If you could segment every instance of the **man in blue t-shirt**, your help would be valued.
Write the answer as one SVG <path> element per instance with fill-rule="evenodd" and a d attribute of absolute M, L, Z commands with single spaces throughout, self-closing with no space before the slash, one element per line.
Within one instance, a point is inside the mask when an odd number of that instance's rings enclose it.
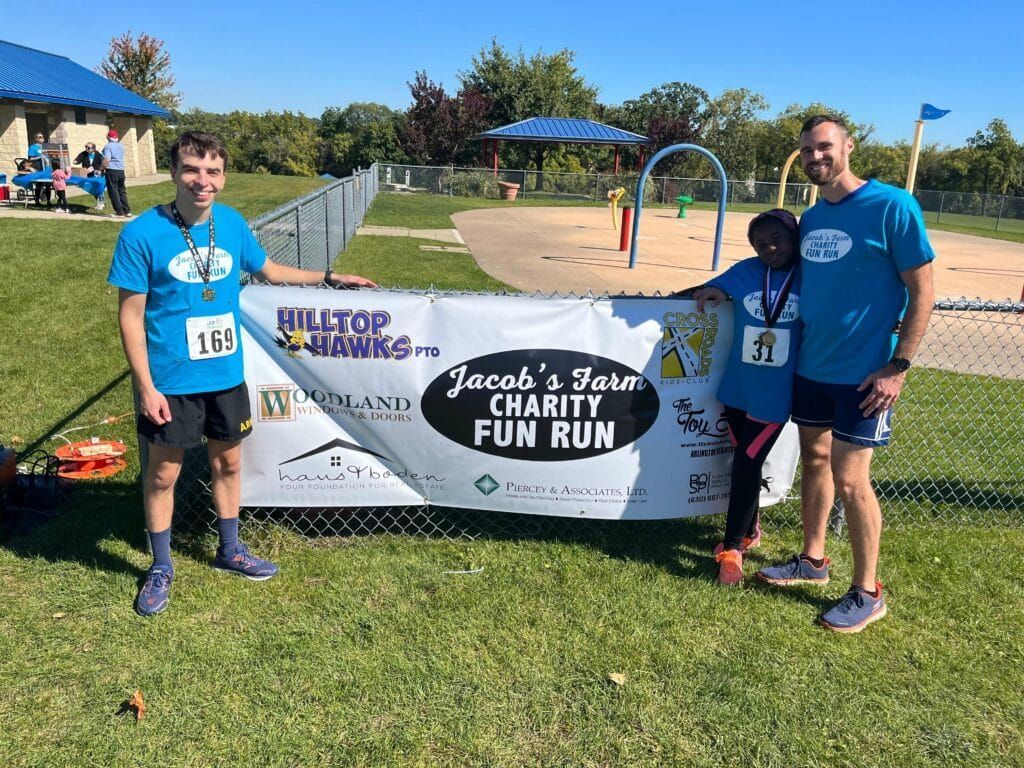
<path fill-rule="evenodd" d="M 800 139 L 801 164 L 811 181 L 821 189 L 822 199 L 802 216 L 800 224 L 803 283 L 800 310 L 804 326 L 793 395 L 793 420 L 799 425 L 802 463 L 801 500 L 804 525 L 803 551 L 785 563 L 761 569 L 759 579 L 776 585 L 828 582 L 829 562 L 825 555 L 826 526 L 837 490 L 844 505 L 854 559 L 852 586 L 839 603 L 821 616 L 822 626 L 841 632 L 856 632 L 885 615 L 886 606 L 876 571 L 882 522 L 880 506 L 871 484 L 870 469 L 873 450 L 889 442 L 892 406 L 901 392 L 912 359 L 925 332 L 934 301 L 932 264 L 935 254 L 929 243 L 919 205 L 909 193 L 873 180 L 865 181 L 850 172 L 849 157 L 854 145 L 844 120 L 832 115 L 818 115 L 804 122 Z"/>
<path fill-rule="evenodd" d="M 226 150 L 220 140 L 209 134 L 191 132 L 182 135 L 170 148 L 171 175 L 176 187 L 174 202 L 151 209 L 121 230 L 107 281 L 119 288 L 119 323 L 124 349 L 139 397 L 138 433 L 148 441 L 148 460 L 143 485 L 145 517 L 154 559 L 136 599 L 136 611 L 145 617 L 160 612 L 167 606 L 174 571 L 170 557 L 170 534 L 175 486 L 186 449 L 200 445 L 206 437 L 220 542 L 214 562 L 214 568 L 261 582 L 276 574 L 277 566 L 252 555 L 238 540 L 241 452 L 240 442 L 252 429 L 240 344 L 239 304 L 241 271 L 252 273 L 271 283 L 320 284 L 374 287 L 375 283 L 360 277 L 307 271 L 279 265 L 269 259 L 237 211 L 214 202 L 225 183 Z"/>

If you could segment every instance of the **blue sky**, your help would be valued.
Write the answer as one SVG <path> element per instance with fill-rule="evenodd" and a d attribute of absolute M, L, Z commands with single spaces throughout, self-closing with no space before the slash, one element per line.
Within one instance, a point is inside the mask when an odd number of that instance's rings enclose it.
<path fill-rule="evenodd" d="M 402 109 L 409 103 L 407 83 L 419 69 L 454 92 L 459 71 L 469 69 L 472 56 L 494 36 L 509 50 L 575 50 L 577 66 L 605 103 L 619 103 L 670 80 L 690 81 L 716 95 L 726 88 L 746 87 L 762 93 L 770 104 L 769 117 L 793 103 L 826 102 L 849 112 L 856 121 L 874 124 L 879 141 L 910 140 L 921 101 L 954 111 L 942 119 L 926 123 L 925 141 L 957 146 L 996 116 L 1006 120 L 1018 141 L 1024 140 L 1024 4 L 1009 1 L 857 2 L 594 2 L 521 0 L 517 2 L 330 2 L 253 0 L 174 5 L 162 3 L 97 7 L 94 14 L 63 0 L 48 4 L 47 17 L 66 19 L 68 34 L 57 34 L 51 24 L 8 24 L 0 38 L 64 55 L 91 68 L 103 57 L 111 36 L 130 29 L 164 39 L 185 105 L 214 111 L 288 109 L 319 117 L 324 107 L 371 100 Z"/>

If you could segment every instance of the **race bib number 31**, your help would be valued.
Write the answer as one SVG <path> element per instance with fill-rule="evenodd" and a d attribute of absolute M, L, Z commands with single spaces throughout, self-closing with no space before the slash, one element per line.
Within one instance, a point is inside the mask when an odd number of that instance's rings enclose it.
<path fill-rule="evenodd" d="M 189 359 L 194 360 L 210 359 L 231 355 L 236 351 L 237 345 L 234 318 L 232 312 L 222 315 L 191 318 L 186 319 L 186 333 L 189 351 Z"/>
<path fill-rule="evenodd" d="M 773 367 L 782 367 L 788 362 L 790 343 L 790 329 L 784 329 L 749 326 L 744 327 L 742 361 L 749 364 Z M 765 334 L 770 330 L 771 335 L 766 338 Z M 766 343 L 767 339 L 774 342 L 770 344 Z"/>

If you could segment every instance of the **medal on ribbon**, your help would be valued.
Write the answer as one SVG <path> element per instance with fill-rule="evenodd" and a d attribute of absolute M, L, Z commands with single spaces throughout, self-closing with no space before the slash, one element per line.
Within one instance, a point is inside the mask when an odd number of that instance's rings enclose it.
<path fill-rule="evenodd" d="M 193 260 L 204 286 L 201 295 L 203 301 L 208 302 L 214 301 L 216 297 L 216 291 L 209 285 L 211 278 L 211 267 L 215 249 L 215 234 L 214 217 L 211 210 L 209 221 L 209 243 L 207 257 L 205 264 L 203 263 L 198 249 L 183 218 L 177 208 L 175 203 L 171 203 L 172 214 L 192 255 Z"/>
<path fill-rule="evenodd" d="M 777 293 L 773 296 L 771 290 L 771 279 L 772 271 L 770 266 L 766 266 L 763 288 L 761 296 L 761 305 L 767 330 L 763 331 L 758 338 L 765 347 L 773 347 L 777 341 L 777 336 L 771 329 L 776 323 L 780 317 L 789 295 L 795 276 L 797 265 L 795 262 L 786 275 Z"/>

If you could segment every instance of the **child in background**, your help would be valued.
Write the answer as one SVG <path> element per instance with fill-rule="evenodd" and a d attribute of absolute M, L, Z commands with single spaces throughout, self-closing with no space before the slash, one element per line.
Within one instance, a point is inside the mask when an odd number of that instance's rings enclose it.
<path fill-rule="evenodd" d="M 757 215 L 748 226 L 748 239 L 758 256 L 743 260 L 692 293 L 700 312 L 706 303 L 714 307 L 728 297 L 734 300 L 733 344 L 717 397 L 723 403 L 735 451 L 724 541 L 715 548 L 715 558 L 719 566 L 718 583 L 731 586 L 742 582 L 743 553 L 760 544 L 759 503 L 763 464 L 790 415 L 793 383 L 800 337 L 799 310 L 799 240 L 797 219 L 784 209 L 773 209 Z"/>
<path fill-rule="evenodd" d="M 52 162 L 52 187 L 57 199 L 57 212 L 69 213 L 66 197 L 67 179 L 71 176 L 70 171 L 62 169 L 60 160 L 54 159 Z"/>

